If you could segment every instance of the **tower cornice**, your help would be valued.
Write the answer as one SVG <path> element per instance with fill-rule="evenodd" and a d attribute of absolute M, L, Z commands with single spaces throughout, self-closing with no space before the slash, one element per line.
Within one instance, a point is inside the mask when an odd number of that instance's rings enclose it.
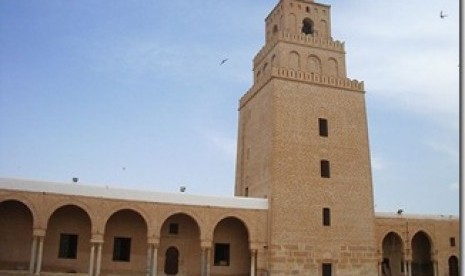
<path fill-rule="evenodd" d="M 364 86 L 364 82 L 348 78 L 341 78 L 314 73 L 310 73 L 301 71 L 298 71 L 283 67 L 272 67 L 260 80 L 255 82 L 252 88 L 250 88 L 240 100 L 239 106 L 239 110 L 250 100 L 260 92 L 261 88 L 273 79 L 280 79 L 305 83 L 314 85 L 340 89 L 360 93 L 365 93 Z"/>

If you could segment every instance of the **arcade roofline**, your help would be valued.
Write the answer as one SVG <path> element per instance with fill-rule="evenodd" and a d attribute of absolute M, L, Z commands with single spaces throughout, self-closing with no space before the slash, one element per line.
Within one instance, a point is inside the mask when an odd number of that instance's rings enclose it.
<path fill-rule="evenodd" d="M 142 190 L 115 188 L 107 186 L 87 185 L 75 183 L 71 183 L 47 181 L 7 178 L 0 178 L 0 190 L 21 191 L 44 193 L 100 198 L 159 203 L 214 207 L 240 209 L 251 209 L 264 210 L 268 209 L 268 200 L 259 198 L 231 197 L 207 196 L 182 193 L 166 193 Z"/>

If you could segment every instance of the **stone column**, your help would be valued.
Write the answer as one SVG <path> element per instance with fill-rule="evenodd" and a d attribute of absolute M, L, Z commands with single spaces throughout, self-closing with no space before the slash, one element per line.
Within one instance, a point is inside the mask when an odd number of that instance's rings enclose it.
<path fill-rule="evenodd" d="M 37 238 L 34 234 L 33 236 L 31 248 L 30 262 L 29 267 L 29 273 L 32 274 L 34 273 L 34 267 L 36 260 L 37 246 L 37 242 L 38 236 Z"/>
<path fill-rule="evenodd" d="M 256 256 L 257 250 L 252 249 L 251 252 L 251 267 L 250 276 L 255 276 L 256 274 Z"/>
<path fill-rule="evenodd" d="M 157 265 L 158 252 L 159 238 L 154 236 L 150 237 L 148 237 L 147 244 L 148 244 L 147 255 L 147 267 L 148 265 L 147 271 L 147 275 L 150 276 L 156 276 L 158 268 Z"/>
<path fill-rule="evenodd" d="M 202 240 L 201 243 L 201 276 L 209 276 L 210 274 L 210 251 L 212 242 L 209 240 Z"/>
<path fill-rule="evenodd" d="M 95 276 L 100 276 L 101 267 L 101 263 L 102 253 L 103 242 L 99 242 L 98 244 L 97 242 L 97 254 L 96 263 Z"/>
<path fill-rule="evenodd" d="M 90 261 L 89 259 L 89 270 L 88 274 L 89 276 L 93 276 L 94 275 L 94 271 L 95 255 L 95 244 L 91 242 Z"/>
<path fill-rule="evenodd" d="M 412 261 L 408 260 L 410 261 L 407 261 L 407 264 L 408 276 L 412 276 Z"/>
<path fill-rule="evenodd" d="M 157 272 L 158 268 L 157 266 L 158 254 L 158 244 L 154 244 L 153 246 L 152 263 L 152 267 L 151 276 L 157 276 Z"/>
<path fill-rule="evenodd" d="M 40 275 L 42 266 L 43 249 L 44 237 L 44 236 L 38 236 L 39 244 L 37 255 L 37 260 L 35 272 L 35 275 Z"/>
<path fill-rule="evenodd" d="M 149 243 L 148 242 L 147 253 L 147 257 L 146 272 L 146 276 L 151 276 L 152 270 L 152 262 L 153 254 L 152 256 L 153 249 L 153 245 Z"/>
<path fill-rule="evenodd" d="M 206 267 L 206 248 L 201 248 L 201 276 L 207 276 Z"/>

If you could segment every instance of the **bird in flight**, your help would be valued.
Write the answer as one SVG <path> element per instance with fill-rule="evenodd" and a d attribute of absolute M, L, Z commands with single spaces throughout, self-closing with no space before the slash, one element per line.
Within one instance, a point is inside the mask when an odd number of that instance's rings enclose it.
<path fill-rule="evenodd" d="M 441 9 L 440 14 L 440 18 L 443 19 L 448 16 L 446 13 L 445 15 Z"/>
<path fill-rule="evenodd" d="M 224 59 L 220 62 L 220 66 L 223 65 L 227 60 L 228 62 L 228 58 L 225 59 Z"/>

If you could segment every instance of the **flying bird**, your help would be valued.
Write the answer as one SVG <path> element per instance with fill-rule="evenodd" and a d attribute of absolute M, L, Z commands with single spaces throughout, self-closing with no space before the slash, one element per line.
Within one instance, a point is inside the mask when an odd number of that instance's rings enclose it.
<path fill-rule="evenodd" d="M 224 59 L 220 62 L 220 66 L 224 64 L 224 63 L 228 61 L 228 58 L 225 59 Z"/>
<path fill-rule="evenodd" d="M 440 18 L 443 19 L 448 16 L 446 13 L 445 15 L 441 9 L 440 14 Z"/>

